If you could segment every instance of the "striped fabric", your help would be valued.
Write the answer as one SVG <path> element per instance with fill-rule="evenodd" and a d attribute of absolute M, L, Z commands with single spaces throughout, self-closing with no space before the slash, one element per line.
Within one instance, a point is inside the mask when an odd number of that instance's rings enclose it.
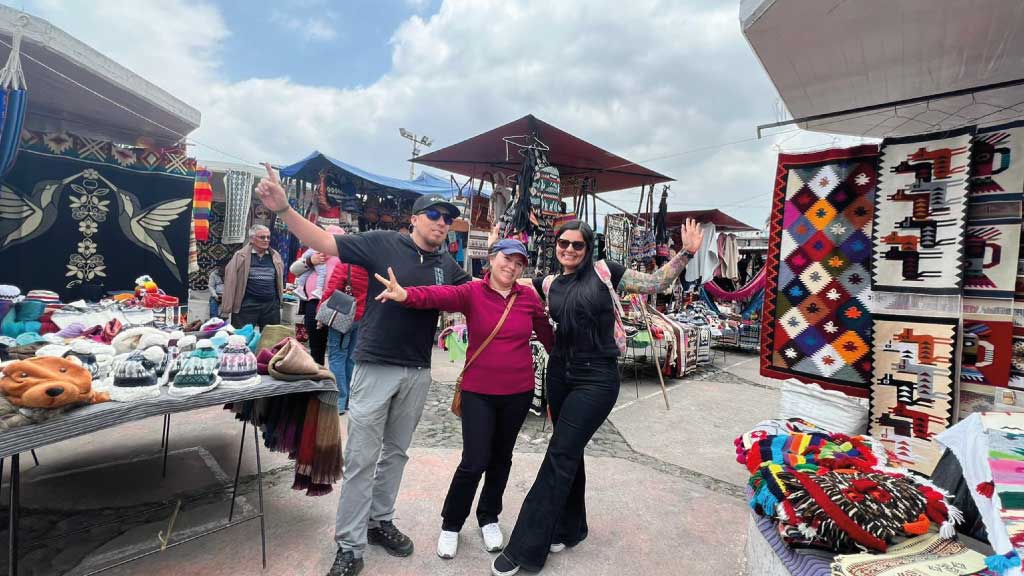
<path fill-rule="evenodd" d="M 282 382 L 264 375 L 260 384 L 242 389 L 219 388 L 193 397 L 175 398 L 168 395 L 166 389 L 162 389 L 159 397 L 146 399 L 128 403 L 109 402 L 85 406 L 68 412 L 62 416 L 39 424 L 3 431 L 0 435 L 0 459 L 108 428 L 154 416 L 191 411 L 196 409 L 259 398 L 299 393 L 319 392 L 320 400 L 329 405 L 336 405 L 338 392 L 334 380 Z"/>
<path fill-rule="evenodd" d="M 830 576 L 833 554 L 821 551 L 793 549 L 784 543 L 777 531 L 775 522 L 759 516 L 751 515 L 752 526 L 748 533 L 748 570 L 747 574 L 757 574 L 761 576 L 772 576 L 786 574 L 780 570 L 774 571 L 767 567 L 781 563 L 791 576 Z M 767 555 L 767 547 L 774 553 L 774 558 L 762 558 Z M 764 553 L 758 554 L 758 549 Z"/>
<path fill-rule="evenodd" d="M 196 240 L 206 242 L 209 238 L 209 223 L 213 197 L 213 192 L 210 182 L 211 172 L 205 168 L 198 168 L 195 175 L 193 209 L 193 214 L 194 232 Z"/>

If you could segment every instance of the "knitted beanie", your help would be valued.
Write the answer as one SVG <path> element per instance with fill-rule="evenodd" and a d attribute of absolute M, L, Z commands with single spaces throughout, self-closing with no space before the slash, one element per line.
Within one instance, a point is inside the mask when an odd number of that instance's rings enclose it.
<path fill-rule="evenodd" d="M 155 345 L 166 346 L 169 340 L 168 334 L 156 328 L 144 326 L 139 326 L 122 330 L 113 337 L 111 343 L 119 354 L 130 352 L 139 348 L 144 336 L 150 336 L 145 341 L 147 345 Z"/>
<path fill-rule="evenodd" d="M 208 339 L 214 347 L 219 350 L 223 348 L 227 345 L 229 337 L 232 335 L 225 330 L 219 330 L 216 334 Z"/>
<path fill-rule="evenodd" d="M 100 367 L 95 354 L 89 353 L 81 353 L 73 351 L 69 346 L 67 351 L 62 354 L 62 357 L 67 358 L 75 358 L 89 371 L 94 381 L 98 380 L 102 377 L 100 373 Z"/>
<path fill-rule="evenodd" d="M 170 395 L 178 397 L 186 397 L 196 395 L 213 389 L 221 382 L 217 372 L 219 365 L 219 359 L 216 350 L 210 340 L 200 340 L 182 368 L 176 375 L 168 391 Z"/>
<path fill-rule="evenodd" d="M 45 304 L 59 304 L 61 303 L 59 295 L 55 292 L 47 290 L 31 290 L 25 295 L 25 300 L 33 300 L 42 302 Z"/>
<path fill-rule="evenodd" d="M 260 383 L 261 379 L 257 371 L 257 364 L 256 357 L 248 347 L 245 336 L 236 334 L 230 337 L 222 352 L 220 365 L 218 373 L 221 379 L 221 386 L 225 388 L 241 388 L 250 386 Z"/>
<path fill-rule="evenodd" d="M 22 301 L 16 303 L 11 311 L 4 317 L 0 326 L 4 335 L 17 338 L 20 334 L 33 332 L 38 333 L 41 326 L 38 320 L 42 315 L 45 309 L 45 304 L 37 301 Z"/>
<path fill-rule="evenodd" d="M 11 285 L 0 285 L 0 300 L 12 303 L 18 302 L 22 299 L 21 292 L 18 287 Z"/>
<path fill-rule="evenodd" d="M 48 343 L 39 333 L 32 331 L 34 332 L 26 332 L 20 334 L 15 338 L 17 345 L 22 346 L 38 343 Z"/>
<path fill-rule="evenodd" d="M 48 344 L 36 351 L 36 356 L 44 356 L 63 357 L 70 351 L 70 347 L 66 345 L 56 344 Z"/>
<path fill-rule="evenodd" d="M 107 377 L 114 359 L 115 353 L 112 346 L 85 339 L 77 339 L 71 342 L 70 350 L 65 356 L 74 356 L 78 358 L 87 369 L 93 370 L 91 364 L 95 364 L 94 381 L 98 381 Z"/>
<path fill-rule="evenodd" d="M 177 342 L 176 346 L 172 347 L 170 354 L 171 358 L 164 379 L 164 384 L 173 382 L 175 377 L 180 371 L 191 354 L 195 349 L 197 340 L 194 335 L 182 336 Z"/>
<path fill-rule="evenodd" d="M 125 402 L 157 397 L 159 396 L 159 366 L 166 362 L 165 353 L 158 347 L 154 346 L 143 350 L 135 350 L 114 365 L 112 373 L 111 386 L 109 390 L 111 400 Z"/>
<path fill-rule="evenodd" d="M 79 322 L 72 322 L 63 329 L 57 332 L 57 335 L 63 338 L 76 338 L 82 335 L 86 329 L 85 325 Z"/>

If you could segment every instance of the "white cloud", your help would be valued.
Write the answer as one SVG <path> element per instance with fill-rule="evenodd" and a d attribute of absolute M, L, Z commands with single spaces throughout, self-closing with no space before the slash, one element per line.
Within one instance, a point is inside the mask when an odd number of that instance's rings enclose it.
<path fill-rule="evenodd" d="M 678 180 L 672 185 L 671 206 L 676 209 L 720 206 L 741 219 L 760 225 L 767 214 L 777 152 L 771 143 L 784 137 L 787 149 L 830 141 L 820 134 L 796 134 L 718 149 L 715 144 L 751 138 L 756 124 L 774 119 L 776 95 L 740 32 L 736 3 L 711 0 L 666 3 L 653 0 L 568 2 L 484 0 L 446 0 L 432 17 L 411 16 L 392 34 L 392 69 L 372 84 L 346 89 L 303 85 L 269 71 L 267 77 L 228 83 L 217 47 L 230 34 L 252 33 L 229 28 L 230 20 L 205 0 L 174 0 L 126 3 L 107 0 L 81 3 L 38 0 L 29 8 L 203 111 L 203 123 L 193 139 L 253 161 L 291 162 L 317 149 L 370 170 L 396 176 L 407 174 L 408 142 L 398 136 L 399 126 L 434 138 L 434 150 L 530 113 L 633 161 L 663 158 L 645 164 Z M 635 210 L 636 190 L 609 195 L 615 202 Z M 197 147 L 199 158 L 223 159 L 206 148 Z M 271 34 L 267 41 L 288 42 Z M 297 20 L 296 29 L 310 30 Z"/>
<path fill-rule="evenodd" d="M 334 14 L 329 11 L 318 11 L 317 17 L 300 17 L 278 10 L 274 10 L 269 17 L 270 23 L 281 26 L 291 31 L 296 32 L 309 41 L 321 42 L 334 40 L 337 36 L 337 31 L 332 25 L 335 18 Z"/>

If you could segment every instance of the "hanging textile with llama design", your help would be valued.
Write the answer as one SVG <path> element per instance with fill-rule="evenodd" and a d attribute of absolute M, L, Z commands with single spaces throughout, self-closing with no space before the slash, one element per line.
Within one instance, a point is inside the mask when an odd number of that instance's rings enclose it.
<path fill-rule="evenodd" d="M 959 295 L 962 287 L 961 268 L 966 210 L 970 143 L 973 128 L 959 130 L 942 139 L 932 135 L 887 139 L 882 144 L 878 189 L 875 206 L 872 288 L 877 291 L 943 295 Z"/>
<path fill-rule="evenodd" d="M 870 434 L 894 454 L 897 464 L 930 476 L 941 455 L 942 447 L 934 442 L 934 437 L 951 425 L 955 393 L 956 350 L 958 318 L 923 318 L 875 313 L 874 318 L 874 382 L 871 387 Z"/>
<path fill-rule="evenodd" d="M 866 398 L 873 373 L 871 352 L 872 324 L 869 308 L 872 222 L 877 173 L 878 149 L 873 145 L 836 149 L 807 154 L 780 154 L 771 213 L 762 334 L 761 375 L 777 378 L 793 378 Z"/>
<path fill-rule="evenodd" d="M 166 293 L 185 298 L 195 163 L 182 148 L 152 149 L 119 147 L 110 142 L 63 132 L 45 133 L 23 130 L 19 158 L 0 189 L 0 266 L 22 285 L 59 292 L 65 301 L 77 299 L 81 286 L 102 284 L 106 290 L 130 289 L 141 274 L 149 274 Z M 49 265 L 39 266 L 40 258 L 45 258 Z"/>

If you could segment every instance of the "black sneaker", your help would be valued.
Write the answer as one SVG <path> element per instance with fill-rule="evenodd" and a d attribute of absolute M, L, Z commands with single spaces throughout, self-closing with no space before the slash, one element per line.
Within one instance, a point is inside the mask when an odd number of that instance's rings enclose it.
<path fill-rule="evenodd" d="M 363 558 L 356 558 L 351 550 L 343 550 L 339 548 L 334 562 L 327 576 L 355 576 L 360 573 L 364 566 Z"/>
<path fill-rule="evenodd" d="M 369 544 L 378 545 L 384 547 L 387 553 L 393 556 L 400 557 L 408 557 L 413 553 L 414 547 L 413 543 L 410 538 L 404 534 L 390 521 L 380 521 L 378 528 L 370 528 L 366 531 Z"/>
<path fill-rule="evenodd" d="M 492 564 L 491 571 L 493 576 L 512 576 L 518 573 L 520 569 L 520 566 L 509 559 L 502 553 L 495 558 Z"/>

